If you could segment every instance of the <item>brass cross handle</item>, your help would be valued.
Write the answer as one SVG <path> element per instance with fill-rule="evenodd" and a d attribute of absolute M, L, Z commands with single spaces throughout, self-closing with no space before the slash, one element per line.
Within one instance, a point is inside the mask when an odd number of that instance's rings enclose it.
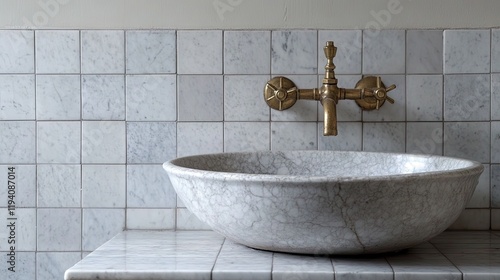
<path fill-rule="evenodd" d="M 365 98 L 361 99 L 355 100 L 358 105 L 365 110 L 369 110 L 378 109 L 384 104 L 386 100 L 390 103 L 394 105 L 395 100 L 387 95 L 388 92 L 396 88 L 394 84 L 387 87 L 383 84 L 380 77 L 368 76 L 370 77 L 365 77 L 358 82 L 355 87 L 357 89 L 364 89 L 365 91 L 372 92 L 371 96 L 367 94 Z"/>

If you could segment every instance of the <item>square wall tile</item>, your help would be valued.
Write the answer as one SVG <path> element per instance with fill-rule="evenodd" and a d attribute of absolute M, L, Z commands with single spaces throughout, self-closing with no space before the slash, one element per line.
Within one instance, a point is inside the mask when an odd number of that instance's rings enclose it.
<path fill-rule="evenodd" d="M 467 203 L 466 208 L 490 208 L 490 164 L 484 164 L 484 172 L 480 175 L 479 182 L 469 202 Z"/>
<path fill-rule="evenodd" d="M 264 86 L 270 78 L 269 75 L 226 75 L 224 78 L 224 121 L 269 121 L 270 117 L 270 109 L 265 102 L 262 95 Z"/>
<path fill-rule="evenodd" d="M 270 74 L 270 53 L 271 45 L 270 41 L 271 33 L 270 31 L 224 31 L 224 74 Z"/>
<path fill-rule="evenodd" d="M 362 32 L 361 30 L 318 30 L 318 74 L 325 74 L 325 67 L 327 60 L 324 53 L 324 48 L 327 41 L 333 41 L 337 49 L 336 55 L 333 61 L 336 67 L 335 72 L 337 74 L 361 74 Z"/>
<path fill-rule="evenodd" d="M 271 46 L 271 73 L 276 74 L 317 74 L 317 31 L 311 30 L 277 30 L 272 31 Z"/>
<path fill-rule="evenodd" d="M 11 164 L 35 163 L 35 121 L 0 121 L 0 163 Z"/>
<path fill-rule="evenodd" d="M 205 223 L 200 220 L 186 208 L 177 208 L 177 220 L 176 229 L 179 230 L 211 230 L 211 228 Z"/>
<path fill-rule="evenodd" d="M 271 121 L 318 121 L 318 101 L 310 100 L 297 100 L 297 102 L 290 108 L 282 111 L 271 109 Z M 286 75 L 286 77 L 293 81 L 299 89 L 309 89 L 318 87 L 317 76 L 315 75 Z M 262 101 L 263 106 L 270 108 L 266 103 L 262 95 L 265 84 L 264 82 L 260 91 L 261 95 L 260 97 Z"/>
<path fill-rule="evenodd" d="M 491 167 L 491 207 L 494 208 L 500 208 L 500 165 L 496 164 L 492 164 Z"/>
<path fill-rule="evenodd" d="M 224 152 L 236 152 L 251 151 L 270 150 L 270 127 L 268 122 L 224 122 Z"/>
<path fill-rule="evenodd" d="M 491 72 L 500 72 L 500 29 L 493 29 L 491 34 L 491 38 L 492 42 L 491 43 Z"/>
<path fill-rule="evenodd" d="M 177 116 L 176 107 L 176 79 L 175 75 L 131 75 L 127 77 L 126 93 L 127 117 L 127 121 L 175 121 Z"/>
<path fill-rule="evenodd" d="M 125 139 L 126 137 L 125 122 L 119 121 L 82 121 L 82 163 L 126 163 L 126 148 Z"/>
<path fill-rule="evenodd" d="M 125 208 L 126 192 L 126 169 L 125 165 L 82 165 L 82 205 L 85 209 L 90 207 L 95 208 L 103 207 L 110 208 Z"/>
<path fill-rule="evenodd" d="M 83 212 L 82 245 L 82 250 L 88 251 L 92 251 L 96 249 L 101 245 L 109 240 L 117 234 L 121 232 L 125 229 L 125 209 L 84 209 Z"/>
<path fill-rule="evenodd" d="M 406 75 L 406 99 L 407 121 L 443 121 L 443 75 Z"/>
<path fill-rule="evenodd" d="M 385 122 L 381 123 L 363 123 L 363 151 L 380 152 L 394 152 L 405 153 L 405 123 L 391 122 Z"/>
<path fill-rule="evenodd" d="M 177 74 L 222 74 L 223 48 L 222 46 L 223 42 L 222 30 L 183 30 L 177 32 Z"/>
<path fill-rule="evenodd" d="M 178 134 L 177 141 L 177 156 L 180 157 L 199 154 L 214 153 L 219 153 L 223 152 L 223 122 L 206 122 L 204 123 L 178 123 L 177 130 Z"/>
<path fill-rule="evenodd" d="M 459 217 L 448 229 L 451 230 L 490 230 L 490 209 L 465 209 Z"/>
<path fill-rule="evenodd" d="M 389 92 L 388 91 L 388 95 L 395 100 L 394 104 L 387 102 L 384 103 L 383 107 L 379 110 L 363 111 L 363 121 L 406 121 L 406 80 L 404 75 L 381 75 L 382 83 L 387 87 L 393 84 L 396 85 L 396 89 Z"/>
<path fill-rule="evenodd" d="M 406 36 L 407 47 L 406 52 L 406 71 L 410 74 L 440 74 L 443 70 L 443 30 L 408 30 Z"/>
<path fill-rule="evenodd" d="M 120 30 L 83 30 L 81 33 L 81 71 L 85 74 L 89 74 L 124 73 L 125 69 L 125 61 L 124 57 L 125 47 L 124 31 Z"/>
<path fill-rule="evenodd" d="M 82 88 L 82 118 L 85 120 L 125 120 L 125 79 L 123 75 L 83 75 L 81 80 Z"/>
<path fill-rule="evenodd" d="M 37 127 L 37 163 L 80 163 L 81 126 L 80 122 L 74 121 L 72 122 L 38 122 Z"/>
<path fill-rule="evenodd" d="M 376 36 L 369 30 L 363 30 L 363 74 L 400 74 L 405 73 L 405 30 L 382 30 L 378 31 Z"/>
<path fill-rule="evenodd" d="M 318 146 L 318 139 L 317 124 L 314 122 L 271 122 L 271 150 L 317 150 Z"/>
<path fill-rule="evenodd" d="M 66 208 L 61 209 L 51 208 L 46 209 L 37 209 L 37 248 L 38 252 L 45 251 L 81 251 L 81 209 L 77 208 L 76 209 Z"/>
<path fill-rule="evenodd" d="M 406 152 L 414 154 L 426 154 L 443 155 L 443 124 L 440 122 L 408 122 L 406 129 Z"/>
<path fill-rule="evenodd" d="M 127 207 L 144 208 L 176 208 L 176 194 L 170 182 L 168 175 L 159 163 L 156 165 L 127 165 Z"/>
<path fill-rule="evenodd" d="M 36 57 L 36 73 L 52 73 L 54 74 L 71 73 L 75 74 L 80 72 L 80 32 L 77 30 L 36 30 L 35 33 Z"/>
<path fill-rule="evenodd" d="M 485 121 L 490 120 L 490 75 L 486 74 L 481 75 L 444 75 L 444 117 L 446 121 Z"/>
<path fill-rule="evenodd" d="M 42 280 L 61 279 L 67 269 L 71 268 L 74 265 L 81 260 L 81 254 L 78 252 L 53 252 L 43 253 L 41 252 L 36 254 L 36 270 L 37 280 Z M 32 278 L 24 278 L 27 279 L 35 279 L 34 277 Z"/>
<path fill-rule="evenodd" d="M 500 122 L 496 121 L 492 122 L 491 123 L 491 162 L 494 163 L 500 163 Z"/>
<path fill-rule="evenodd" d="M 174 30 L 131 30 L 126 32 L 126 69 L 127 73 L 132 74 L 159 73 L 176 73 L 176 34 Z"/>
<path fill-rule="evenodd" d="M 455 73 L 490 73 L 490 30 L 444 30 L 444 72 L 448 74 Z"/>
<path fill-rule="evenodd" d="M 16 256 L 19 251 L 36 251 L 36 208 L 16 208 L 15 213 L 15 218 L 18 218 L 15 222 L 15 244 L 8 243 L 12 239 L 8 239 L 9 235 L 9 227 L 6 226 L 13 221 L 6 220 L 11 217 L 7 208 L 0 208 L 0 218 L 5 222 L 3 228 L 5 228 L 4 233 L 0 238 L 0 250 L 2 251 L 9 251 L 11 245 L 14 245 L 16 250 Z M 7 279 L 6 277 L 1 279 Z M 1 254 L 5 254 L 4 252 Z"/>
<path fill-rule="evenodd" d="M 16 252 L 16 270 L 15 274 L 8 270 L 8 266 L 6 265 L 0 267 L 0 279 L 19 280 L 32 279 L 36 279 L 36 252 Z"/>
<path fill-rule="evenodd" d="M 127 122 L 127 163 L 162 163 L 176 157 L 176 141 L 177 137 L 176 128 L 176 123 L 172 122 Z"/>
<path fill-rule="evenodd" d="M 36 185 L 36 165 L 0 165 L 0 172 L 6 172 L 5 175 L 10 170 L 7 168 L 14 168 L 15 177 L 14 181 L 16 186 L 16 207 L 36 207 L 37 186 Z M 8 187 L 0 188 L 0 196 L 7 197 L 8 193 Z M 0 200 L 0 207 L 7 207 L 7 199 L 2 199 L 4 200 Z"/>
<path fill-rule="evenodd" d="M 482 163 L 488 163 L 490 160 L 490 123 L 486 122 L 451 122 L 444 124 L 444 155 L 449 156 L 475 160 Z"/>
<path fill-rule="evenodd" d="M 37 170 L 38 207 L 80 207 L 81 195 L 80 191 L 81 189 L 81 165 L 39 165 Z"/>
<path fill-rule="evenodd" d="M 127 208 L 127 215 L 126 228 L 130 230 L 166 230 L 175 229 L 176 214 L 176 209 L 133 209 Z"/>
<path fill-rule="evenodd" d="M 338 136 L 324 136 L 323 133 L 324 123 L 318 123 L 318 149 L 321 150 L 351 151 L 358 151 L 362 150 L 362 122 L 337 122 L 338 130 Z"/>
<path fill-rule="evenodd" d="M 178 75 L 178 121 L 223 121 L 223 94 L 223 79 L 222 75 Z"/>
<path fill-rule="evenodd" d="M 37 120 L 80 120 L 80 77 L 77 75 L 38 75 L 36 82 L 36 102 Z"/>
<path fill-rule="evenodd" d="M 491 120 L 500 120 L 500 109 L 499 111 L 500 105 L 500 74 L 492 74 L 491 77 Z"/>
<path fill-rule="evenodd" d="M 0 73 L 34 73 L 34 65 L 35 61 L 34 50 L 34 42 L 35 40 L 34 31 L 28 30 L 0 30 L 0 62 Z"/>
<path fill-rule="evenodd" d="M 35 79 L 34 75 L 0 75 L 0 120 L 35 120 Z"/>

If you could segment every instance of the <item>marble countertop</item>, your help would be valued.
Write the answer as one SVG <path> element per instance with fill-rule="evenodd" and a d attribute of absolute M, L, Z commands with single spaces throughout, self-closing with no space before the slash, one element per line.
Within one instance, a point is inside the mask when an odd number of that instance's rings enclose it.
<path fill-rule="evenodd" d="M 118 280 L 133 279 L 254 279 L 411 279 L 500 279 L 500 231 L 448 231 L 423 244 L 396 254 L 356 257 L 336 257 L 286 254 L 255 250 L 232 242 L 218 234 L 210 231 L 124 231 L 100 247 L 74 266 L 66 271 L 65 280 L 110 279 Z"/>

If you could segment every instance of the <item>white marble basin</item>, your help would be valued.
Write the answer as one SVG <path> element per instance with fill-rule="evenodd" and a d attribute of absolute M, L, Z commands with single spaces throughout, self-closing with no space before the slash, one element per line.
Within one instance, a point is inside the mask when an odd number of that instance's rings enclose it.
<path fill-rule="evenodd" d="M 442 232 L 456 220 L 474 191 L 483 168 L 482 164 L 472 161 L 446 157 L 403 154 L 355 152 L 315 151 L 264 152 L 211 154 L 179 158 L 163 164 L 177 193 L 189 210 L 219 233 L 234 241 L 254 248 L 275 251 L 312 254 L 365 254 L 395 251 L 411 247 L 427 240 Z"/>

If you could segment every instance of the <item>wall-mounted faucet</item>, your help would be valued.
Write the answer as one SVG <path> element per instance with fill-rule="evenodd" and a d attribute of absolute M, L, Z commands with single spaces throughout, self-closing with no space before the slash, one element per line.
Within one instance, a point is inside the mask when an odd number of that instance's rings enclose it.
<path fill-rule="evenodd" d="M 293 106 L 298 99 L 316 100 L 320 101 L 324 109 L 324 127 L 323 134 L 326 136 L 333 135 L 337 135 L 337 129 L 336 106 L 338 100 L 345 99 L 354 100 L 362 109 L 367 110 L 379 109 L 386 101 L 394 104 L 394 100 L 387 95 L 387 92 L 396 88 L 395 84 L 387 87 L 383 84 L 380 77 L 368 76 L 359 80 L 354 89 L 339 88 L 335 76 L 333 58 L 335 57 L 337 49 L 332 41 L 327 41 L 324 51 L 327 61 L 325 68 L 325 74 L 321 88 L 307 89 L 298 89 L 294 83 L 289 79 L 285 77 L 275 77 L 267 82 L 264 91 L 264 97 L 267 104 L 272 108 L 278 110 L 285 110 Z"/>

